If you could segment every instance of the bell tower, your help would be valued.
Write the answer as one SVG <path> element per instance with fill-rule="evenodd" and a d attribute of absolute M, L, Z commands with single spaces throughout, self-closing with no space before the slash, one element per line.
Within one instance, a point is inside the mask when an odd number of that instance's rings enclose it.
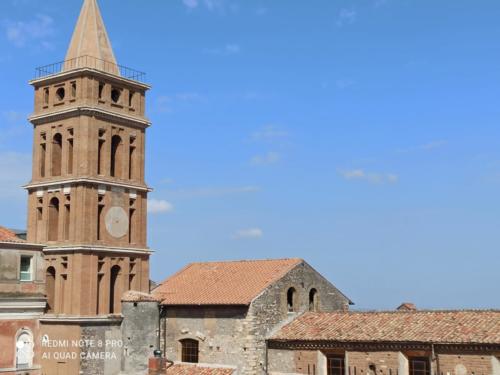
<path fill-rule="evenodd" d="M 149 189 L 145 182 L 145 135 L 150 123 L 145 115 L 145 96 L 149 86 L 143 82 L 144 74 L 117 64 L 96 0 L 85 0 L 64 62 L 38 68 L 36 78 L 30 82 L 35 91 L 34 113 L 29 118 L 34 127 L 32 180 L 26 187 L 29 195 L 28 241 L 46 245 L 45 252 L 48 301 L 47 315 L 55 318 L 76 317 L 80 319 L 96 317 L 110 317 L 121 313 L 121 296 L 128 290 L 149 292 L 149 255 L 146 238 L 147 197 Z"/>

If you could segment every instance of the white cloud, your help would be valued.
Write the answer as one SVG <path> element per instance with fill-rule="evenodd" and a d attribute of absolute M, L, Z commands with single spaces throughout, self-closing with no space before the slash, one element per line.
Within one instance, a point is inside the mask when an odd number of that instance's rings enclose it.
<path fill-rule="evenodd" d="M 357 16 L 357 11 L 353 8 L 344 8 L 342 9 L 341 9 L 337 18 L 337 27 L 341 27 L 345 25 L 353 24 L 356 20 Z"/>
<path fill-rule="evenodd" d="M 168 213 L 173 211 L 174 209 L 174 205 L 169 202 L 165 200 L 148 199 L 148 213 L 155 214 Z"/>
<path fill-rule="evenodd" d="M 207 54 L 218 55 L 225 55 L 225 56 L 237 54 L 241 52 L 241 47 L 239 44 L 233 43 L 229 43 L 225 45 L 225 46 L 217 48 L 207 48 L 203 49 L 203 52 Z"/>
<path fill-rule="evenodd" d="M 183 4 L 190 10 L 192 10 L 203 7 L 209 11 L 224 11 L 226 8 L 226 0 L 182 0 Z M 234 6 L 230 6 L 230 9 L 234 9 Z"/>
<path fill-rule="evenodd" d="M 344 179 L 351 181 L 357 180 L 362 181 L 368 182 L 374 184 L 396 184 L 399 180 L 399 176 L 395 174 L 391 173 L 379 173 L 367 172 L 362 169 L 352 169 L 350 170 L 340 170 L 339 173 Z"/>
<path fill-rule="evenodd" d="M 262 238 L 264 234 L 262 229 L 258 228 L 249 228 L 247 229 L 243 229 L 239 230 L 234 234 L 233 238 L 238 239 L 255 239 Z"/>
<path fill-rule="evenodd" d="M 269 152 L 269 153 L 262 155 L 257 155 L 252 158 L 250 162 L 250 164 L 255 166 L 270 165 L 278 163 L 281 159 L 281 155 L 279 153 L 275 152 Z"/>
<path fill-rule="evenodd" d="M 33 20 L 25 22 L 23 21 L 13 21 L 9 20 L 4 22 L 4 25 L 7 38 L 11 43 L 18 47 L 23 47 L 32 41 L 38 41 L 43 49 L 52 49 L 53 47 L 52 43 L 46 39 L 56 34 L 53 26 L 55 21 L 50 16 L 39 14 Z"/>
<path fill-rule="evenodd" d="M 406 153 L 420 151 L 432 151 L 436 149 L 441 148 L 447 145 L 449 141 L 443 140 L 438 140 L 434 141 L 431 141 L 427 143 L 419 145 L 414 147 L 410 147 L 405 149 L 402 149 L 396 150 L 400 153 Z"/>
<path fill-rule="evenodd" d="M 267 125 L 262 128 L 258 130 L 251 135 L 251 138 L 256 141 L 272 141 L 280 139 L 288 138 L 289 134 L 286 130 L 281 129 L 274 125 Z"/>
<path fill-rule="evenodd" d="M 163 95 L 159 96 L 156 100 L 156 106 L 158 111 L 164 113 L 169 113 L 173 112 L 173 107 L 177 104 L 190 102 L 204 100 L 203 96 L 197 93 L 191 92 L 184 92 L 186 93 L 181 93 L 170 95 Z"/>

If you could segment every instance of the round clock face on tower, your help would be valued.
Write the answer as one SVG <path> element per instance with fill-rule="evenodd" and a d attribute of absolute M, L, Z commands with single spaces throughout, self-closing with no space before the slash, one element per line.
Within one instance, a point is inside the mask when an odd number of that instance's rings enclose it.
<path fill-rule="evenodd" d="M 108 232 L 112 237 L 116 238 L 120 238 L 126 235 L 128 231 L 129 227 L 129 219 L 127 215 L 125 210 L 121 207 L 114 206 L 110 208 L 106 214 L 105 219 L 105 225 Z"/>

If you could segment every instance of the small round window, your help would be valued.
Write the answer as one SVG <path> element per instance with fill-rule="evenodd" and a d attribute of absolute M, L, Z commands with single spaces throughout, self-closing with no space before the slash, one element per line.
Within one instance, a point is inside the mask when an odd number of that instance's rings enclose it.
<path fill-rule="evenodd" d="M 114 103 L 118 103 L 120 100 L 121 94 L 121 90 L 113 88 L 111 92 L 111 98 Z"/>
<path fill-rule="evenodd" d="M 57 100 L 61 101 L 64 100 L 65 96 L 65 89 L 61 87 L 56 90 L 56 94 Z"/>

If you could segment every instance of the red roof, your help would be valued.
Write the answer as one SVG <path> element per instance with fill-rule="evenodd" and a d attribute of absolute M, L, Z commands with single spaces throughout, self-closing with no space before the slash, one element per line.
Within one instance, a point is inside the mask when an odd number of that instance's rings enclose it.
<path fill-rule="evenodd" d="M 6 228 L 0 226 L 0 242 L 20 243 L 25 243 L 26 241 L 21 239 L 12 231 Z"/>
<path fill-rule="evenodd" d="M 175 364 L 174 366 L 167 369 L 166 373 L 170 375 L 230 375 L 234 374 L 235 370 L 234 368 L 222 367 L 209 367 L 209 365 L 185 364 Z"/>
<path fill-rule="evenodd" d="M 487 311 L 432 311 L 360 312 L 306 313 L 281 329 L 272 339 L 278 341 L 323 341 L 346 342 L 408 342 L 454 344 L 500 344 L 500 310 L 491 310 Z"/>
<path fill-rule="evenodd" d="M 248 305 L 270 285 L 281 278 L 293 268 L 305 261 L 301 259 L 281 259 L 277 260 L 255 260 L 224 262 L 192 263 L 166 280 L 151 293 L 161 299 L 163 305 Z"/>

